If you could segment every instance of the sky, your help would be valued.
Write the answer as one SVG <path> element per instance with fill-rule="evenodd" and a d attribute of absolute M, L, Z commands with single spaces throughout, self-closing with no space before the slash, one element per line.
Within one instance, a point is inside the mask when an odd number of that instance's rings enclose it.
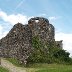
<path fill-rule="evenodd" d="M 13 26 L 14 25 L 19 22 L 23 24 L 27 24 L 28 20 L 32 17 L 34 17 L 38 16 L 47 18 L 51 24 L 55 27 L 55 40 L 63 40 L 63 49 L 66 50 L 70 53 L 70 56 L 72 56 L 72 0 L 0 0 L 0 39 L 5 36 L 6 36 L 6 35 L 10 30 Z"/>

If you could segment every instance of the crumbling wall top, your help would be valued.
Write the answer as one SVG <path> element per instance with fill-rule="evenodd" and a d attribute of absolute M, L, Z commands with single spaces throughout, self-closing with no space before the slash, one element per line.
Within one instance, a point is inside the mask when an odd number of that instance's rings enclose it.
<path fill-rule="evenodd" d="M 31 18 L 28 22 L 28 24 L 30 24 L 34 22 L 38 22 L 36 23 L 41 22 L 45 22 L 49 24 L 49 23 L 48 19 L 41 17 L 33 17 L 35 18 Z"/>

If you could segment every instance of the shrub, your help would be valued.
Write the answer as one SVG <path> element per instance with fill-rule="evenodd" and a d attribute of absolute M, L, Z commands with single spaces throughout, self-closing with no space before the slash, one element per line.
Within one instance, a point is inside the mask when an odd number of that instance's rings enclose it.
<path fill-rule="evenodd" d="M 69 54 L 69 53 L 62 49 L 57 47 L 55 44 L 56 43 L 51 42 L 43 44 L 40 40 L 38 36 L 36 36 L 32 38 L 32 42 L 33 50 L 28 59 L 28 63 L 56 63 L 54 62 L 58 63 L 69 62 L 70 61 Z"/>

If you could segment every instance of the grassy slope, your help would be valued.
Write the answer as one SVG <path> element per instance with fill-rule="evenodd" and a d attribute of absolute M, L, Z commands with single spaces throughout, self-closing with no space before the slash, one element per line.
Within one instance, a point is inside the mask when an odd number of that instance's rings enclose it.
<path fill-rule="evenodd" d="M 8 70 L 2 67 L 0 67 L 0 72 L 10 72 Z"/>
<path fill-rule="evenodd" d="M 34 70 L 38 70 L 35 72 L 72 72 L 72 65 L 68 65 L 56 64 L 34 64 L 33 66 L 32 64 L 30 68 L 34 68 Z"/>
<path fill-rule="evenodd" d="M 13 64 L 18 67 L 21 67 L 23 65 L 20 65 L 18 60 L 14 58 L 4 58 Z"/>
<path fill-rule="evenodd" d="M 68 65 L 56 64 L 32 64 L 30 65 L 26 68 L 27 72 L 72 72 L 72 65 Z M 16 61 L 18 60 L 12 59 L 6 59 L 11 62 L 15 65 L 17 66 L 21 66 L 21 65 L 18 64 L 20 63 Z M 23 64 L 22 66 L 23 67 Z"/>

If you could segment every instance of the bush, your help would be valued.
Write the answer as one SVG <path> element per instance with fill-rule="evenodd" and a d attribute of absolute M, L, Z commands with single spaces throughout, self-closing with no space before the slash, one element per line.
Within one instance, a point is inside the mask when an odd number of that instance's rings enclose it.
<path fill-rule="evenodd" d="M 54 42 L 53 44 L 52 42 L 48 44 L 49 43 L 43 44 L 42 44 L 38 36 L 36 36 L 32 38 L 32 41 L 33 51 L 29 57 L 28 59 L 28 63 L 64 63 L 62 62 L 66 63 L 64 62 L 70 62 L 71 61 L 69 57 L 69 53 L 64 50 L 60 49 L 62 48 L 57 48 L 57 47 Z"/>
<path fill-rule="evenodd" d="M 64 50 L 60 50 L 56 52 L 55 51 L 54 56 L 55 58 L 60 60 L 61 61 L 69 62 L 70 61 L 69 54 L 69 53 Z"/>

